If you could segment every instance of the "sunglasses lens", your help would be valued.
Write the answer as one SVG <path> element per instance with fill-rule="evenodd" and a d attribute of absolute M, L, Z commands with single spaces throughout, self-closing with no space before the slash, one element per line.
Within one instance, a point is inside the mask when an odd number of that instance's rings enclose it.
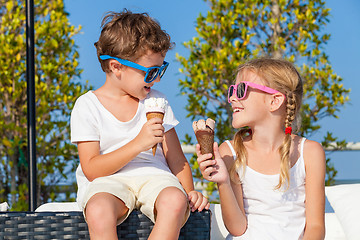
<path fill-rule="evenodd" d="M 147 72 L 147 77 L 145 81 L 148 83 L 152 82 L 157 76 L 157 74 L 159 70 L 158 68 L 153 68 Z"/>
<path fill-rule="evenodd" d="M 231 85 L 228 90 L 228 102 L 230 103 L 231 102 L 230 99 L 233 94 L 234 87 L 235 86 Z"/>
<path fill-rule="evenodd" d="M 232 84 L 229 88 L 228 96 L 229 98 L 233 95 L 234 87 Z"/>
<path fill-rule="evenodd" d="M 246 86 L 245 83 L 239 83 L 237 87 L 237 97 L 238 99 L 242 99 L 245 95 L 246 90 Z"/>
<path fill-rule="evenodd" d="M 168 65 L 165 65 L 161 71 L 159 75 L 160 77 L 161 79 L 167 69 Z"/>

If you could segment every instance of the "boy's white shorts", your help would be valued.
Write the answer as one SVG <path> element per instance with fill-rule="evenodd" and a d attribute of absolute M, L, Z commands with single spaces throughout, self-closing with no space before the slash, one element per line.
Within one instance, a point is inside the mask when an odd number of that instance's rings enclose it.
<path fill-rule="evenodd" d="M 176 176 L 169 174 L 142 176 L 120 176 L 115 174 L 108 176 L 97 178 L 90 183 L 84 196 L 83 201 L 80 205 L 82 207 L 85 219 L 86 219 L 85 210 L 86 205 L 90 198 L 96 194 L 105 192 L 114 195 L 124 202 L 129 211 L 122 217 L 118 220 L 117 224 L 122 223 L 134 209 L 138 209 L 155 223 L 156 216 L 154 214 L 154 204 L 160 192 L 167 187 L 175 187 L 182 191 L 186 197 L 188 196 Z M 184 224 L 185 224 L 190 214 L 189 205 L 186 212 Z"/>

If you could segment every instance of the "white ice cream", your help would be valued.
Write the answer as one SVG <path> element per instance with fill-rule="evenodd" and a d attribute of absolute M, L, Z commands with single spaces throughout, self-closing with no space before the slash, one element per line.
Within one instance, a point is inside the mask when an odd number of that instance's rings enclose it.
<path fill-rule="evenodd" d="M 160 112 L 164 113 L 165 111 L 166 105 L 167 107 L 168 102 L 166 99 L 162 98 L 157 98 L 151 97 L 144 100 L 144 104 L 145 106 L 146 112 Z"/>

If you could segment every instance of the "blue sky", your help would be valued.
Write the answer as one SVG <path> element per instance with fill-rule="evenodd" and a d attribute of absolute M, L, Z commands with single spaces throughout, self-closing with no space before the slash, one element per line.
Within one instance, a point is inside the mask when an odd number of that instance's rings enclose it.
<path fill-rule="evenodd" d="M 170 103 L 180 123 L 176 128 L 180 139 L 187 133 L 193 136 L 190 119 L 184 118 L 187 114 L 185 108 L 186 98 L 179 95 L 178 80 L 184 77 L 177 71 L 181 66 L 175 59 L 175 54 L 178 53 L 183 56 L 188 56 L 189 52 L 182 44 L 197 35 L 195 29 L 195 22 L 200 12 L 205 13 L 209 9 L 207 4 L 202 0 L 159 0 L 155 1 L 143 0 L 104 0 L 100 1 L 88 0 L 65 0 L 65 8 L 68 13 L 71 24 L 76 26 L 81 25 L 83 30 L 75 39 L 80 55 L 80 68 L 84 69 L 81 79 L 86 80 L 97 89 L 104 83 L 105 76 L 101 69 L 97 59 L 94 44 L 98 39 L 100 32 L 100 25 L 103 15 L 108 11 L 119 11 L 126 7 L 134 12 L 146 12 L 159 21 L 162 27 L 169 33 L 176 45 L 174 49 L 168 52 L 166 59 L 170 65 L 162 81 L 158 84 L 154 88 L 166 93 Z M 360 53 L 360 26 L 360 0 L 347 0 L 343 1 L 333 0 L 328 0 L 325 5 L 332 10 L 330 20 L 324 31 L 331 34 L 331 38 L 325 49 L 335 72 L 344 79 L 343 83 L 346 88 L 351 88 L 350 101 L 341 111 L 339 119 L 332 119 L 328 118 L 321 121 L 322 129 L 315 135 L 310 138 L 319 142 L 327 131 L 333 132 L 334 136 L 354 142 L 360 142 L 360 129 L 358 125 L 360 121 L 360 77 L 358 71 L 360 67 L 359 59 Z M 328 154 L 333 160 L 335 167 L 338 171 L 337 179 L 360 179 L 360 151 L 347 151 Z"/>

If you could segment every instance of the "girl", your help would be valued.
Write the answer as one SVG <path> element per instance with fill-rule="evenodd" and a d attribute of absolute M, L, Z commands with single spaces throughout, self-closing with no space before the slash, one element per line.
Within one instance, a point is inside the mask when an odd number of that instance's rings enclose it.
<path fill-rule="evenodd" d="M 292 64 L 284 60 L 268 59 L 256 59 L 239 66 L 236 79 L 236 85 L 229 86 L 228 100 L 233 110 L 232 126 L 239 129 L 232 141 L 226 141 L 218 148 L 214 142 L 214 151 L 215 159 L 212 161 L 212 153 L 201 155 L 199 145 L 197 145 L 198 162 L 204 178 L 217 183 L 220 197 L 223 220 L 226 227 L 230 234 L 226 239 L 323 239 L 325 234 L 324 223 L 324 215 L 325 195 L 324 191 L 325 169 L 325 155 L 321 145 L 316 142 L 308 140 L 292 133 L 298 128 L 297 119 L 301 104 L 303 91 L 302 80 L 299 74 Z"/>

